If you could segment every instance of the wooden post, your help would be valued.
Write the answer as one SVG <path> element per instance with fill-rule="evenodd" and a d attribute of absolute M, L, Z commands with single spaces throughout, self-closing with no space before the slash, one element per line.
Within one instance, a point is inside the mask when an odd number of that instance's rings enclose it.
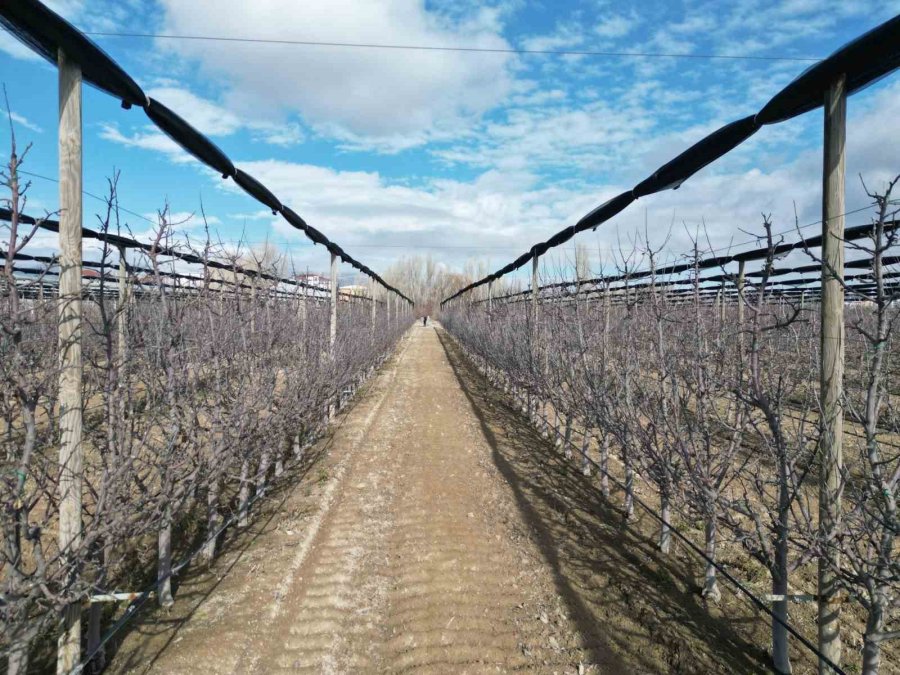
<path fill-rule="evenodd" d="M 58 54 L 59 82 L 59 157 L 60 223 L 59 230 L 60 268 L 58 301 L 59 319 L 58 329 L 59 351 L 59 419 L 60 437 L 59 460 L 59 544 L 61 564 L 65 567 L 67 585 L 75 581 L 78 575 L 75 556 L 70 553 L 80 547 L 82 534 L 82 482 L 83 460 L 82 433 L 82 300 L 82 75 L 80 65 L 68 61 L 61 49 Z M 65 608 L 58 642 L 57 673 L 66 675 L 78 665 L 80 658 L 81 627 L 80 622 L 80 602 L 74 602 Z"/>
<path fill-rule="evenodd" d="M 720 287 L 717 293 L 718 299 L 717 306 L 718 304 L 718 316 L 720 331 L 723 326 L 724 328 L 725 318 L 725 281 L 721 282 Z"/>
<path fill-rule="evenodd" d="M 127 269 L 126 248 L 123 246 L 118 247 L 119 253 L 118 286 L 118 308 L 117 321 L 119 365 L 120 369 L 124 367 L 126 356 L 127 300 Z M 122 378 L 121 370 L 119 377 Z M 124 383 L 119 383 L 124 387 Z"/>
<path fill-rule="evenodd" d="M 338 292 L 338 257 L 332 252 L 331 257 L 330 282 L 330 298 L 331 302 L 330 323 L 330 342 L 332 358 L 334 355 L 337 333 L 337 314 Z"/>
<path fill-rule="evenodd" d="M 488 283 L 488 312 L 489 320 L 492 316 L 492 305 L 493 291 L 492 293 L 493 287 L 493 280 Z"/>
<path fill-rule="evenodd" d="M 255 272 L 251 280 L 250 301 L 250 328 L 251 338 L 256 332 L 256 283 L 257 277 Z"/>
<path fill-rule="evenodd" d="M 844 292 L 842 284 L 844 271 L 845 155 L 846 120 L 846 78 L 841 74 L 825 93 L 824 119 L 823 196 L 821 293 L 820 399 L 821 403 L 819 524 L 821 536 L 827 541 L 839 526 L 841 517 L 841 488 L 843 411 L 842 398 L 844 363 Z M 818 646 L 823 655 L 839 666 L 841 662 L 840 607 L 835 569 L 841 564 L 838 549 L 829 547 L 819 560 L 818 573 Z M 821 660 L 818 671 L 823 674 L 833 671 Z"/>
<path fill-rule="evenodd" d="M 302 285 L 302 293 L 300 303 L 300 315 L 302 327 L 305 335 L 306 334 L 307 318 L 308 313 L 307 302 L 309 289 L 307 285 Z M 304 284 L 308 284 L 309 280 L 309 272 L 307 267 L 307 272 L 304 280 Z"/>
<path fill-rule="evenodd" d="M 740 259 L 739 264 L 737 282 L 737 311 L 738 333 L 737 346 L 738 344 L 738 359 L 737 361 L 738 375 L 739 380 L 742 376 L 744 365 L 744 326 L 745 318 L 744 297 L 743 297 L 745 285 L 745 261 Z"/>
<path fill-rule="evenodd" d="M 537 326 L 538 314 L 539 270 L 539 257 L 535 255 L 532 261 L 532 282 L 531 303 L 532 325 L 532 330 L 536 332 Z"/>
<path fill-rule="evenodd" d="M 376 288 L 374 280 L 371 284 L 371 326 L 373 335 L 376 329 L 377 315 Z"/>

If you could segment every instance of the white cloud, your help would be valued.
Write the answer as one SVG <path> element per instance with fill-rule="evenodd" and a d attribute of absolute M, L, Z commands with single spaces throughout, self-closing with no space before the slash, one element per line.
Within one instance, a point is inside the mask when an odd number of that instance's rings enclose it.
<path fill-rule="evenodd" d="M 203 134 L 212 137 L 227 137 L 245 129 L 250 131 L 253 137 L 267 144 L 285 147 L 296 145 L 305 142 L 305 134 L 297 123 L 279 123 L 255 120 L 245 120 L 212 101 L 202 98 L 173 83 L 168 84 L 148 90 L 148 94 L 174 111 Z M 193 158 L 176 143 L 152 125 L 145 125 L 128 133 L 123 133 L 116 123 L 103 123 L 99 135 L 106 140 L 127 146 L 162 152 L 177 162 L 193 162 Z"/>
<path fill-rule="evenodd" d="M 464 54 L 448 52 L 315 47 L 194 41 L 160 42 L 160 46 L 199 61 L 202 71 L 226 87 L 225 105 L 246 117 L 264 118 L 299 111 L 308 123 L 323 131 L 339 130 L 355 137 L 394 138 L 403 134 L 420 135 L 424 130 L 486 111 L 502 100 L 510 86 L 509 55 Z M 387 0 L 379 3 L 366 0 L 260 0 L 251 4 L 238 0 L 208 0 L 186 3 L 176 0 L 162 0 L 165 12 L 164 31 L 173 33 L 365 43 L 464 46 L 499 48 L 509 47 L 498 31 L 496 13 L 478 12 L 454 19 L 428 11 L 419 0 Z"/>
<path fill-rule="evenodd" d="M 866 22 L 874 26 L 875 22 L 882 21 L 897 13 L 896 0 L 869 0 L 836 3 L 829 0 L 787 0 L 775 2 L 736 3 L 724 7 L 718 1 L 694 8 L 694 15 L 705 19 L 708 25 L 702 27 L 702 32 L 715 40 L 722 53 L 745 54 L 791 50 L 800 40 L 812 38 L 819 40 L 832 34 L 849 18 L 870 17 Z M 827 53 L 820 52 L 803 56 L 823 56 Z"/>
<path fill-rule="evenodd" d="M 487 171 L 474 181 L 433 180 L 419 186 L 398 185 L 375 172 L 339 171 L 317 166 L 270 160 L 241 163 L 241 167 L 260 179 L 309 223 L 320 229 L 351 253 L 376 269 L 383 268 L 403 252 L 424 251 L 436 246 L 442 260 L 454 265 L 489 249 L 495 262 L 515 254 L 525 241 L 536 240 L 589 207 L 591 198 L 565 188 L 536 186 L 536 177 L 526 172 Z M 322 248 L 308 249 L 304 236 L 291 228 L 283 219 L 268 216 L 269 231 L 260 230 L 261 221 L 254 219 L 251 240 L 258 241 L 272 233 L 279 242 L 288 239 L 298 247 L 296 260 L 313 268 L 321 264 L 324 254 Z M 223 189 L 236 190 L 229 182 L 219 183 Z"/>
<path fill-rule="evenodd" d="M 27 118 L 15 112 L 10 112 L 0 107 L 0 115 L 11 118 L 14 123 L 36 133 L 42 133 L 44 129 Z"/>
<path fill-rule="evenodd" d="M 147 95 L 158 100 L 174 111 L 202 133 L 211 136 L 226 136 L 232 134 L 240 128 L 241 122 L 237 115 L 218 105 L 177 86 L 167 86 L 148 89 Z"/>
<path fill-rule="evenodd" d="M 249 118 L 242 118 L 218 103 L 200 97 L 172 82 L 162 86 L 150 89 L 148 94 L 166 105 L 177 113 L 203 134 L 214 137 L 229 136 L 245 128 L 251 131 L 255 137 L 268 144 L 286 147 L 303 143 L 306 137 L 299 123 L 279 122 Z"/>
<path fill-rule="evenodd" d="M 594 28 L 594 32 L 598 35 L 605 38 L 620 38 L 627 35 L 638 25 L 639 21 L 635 15 L 628 17 L 620 15 L 617 15 L 603 18 Z"/>
<path fill-rule="evenodd" d="M 191 162 L 196 161 L 177 144 L 164 134 L 152 126 L 144 126 L 141 131 L 136 131 L 130 134 L 123 134 L 115 123 L 105 123 L 101 125 L 100 137 L 106 140 L 126 146 L 165 153 L 174 162 Z"/>
<path fill-rule="evenodd" d="M 484 168 L 493 167 L 518 170 L 527 167 L 565 167 L 598 171 L 622 165 L 623 155 L 633 156 L 636 142 L 644 143 L 654 126 L 653 117 L 643 103 L 620 100 L 618 106 L 603 102 L 594 102 L 578 106 L 568 105 L 509 110 L 504 120 L 486 124 L 474 138 L 461 138 L 456 142 L 432 151 L 435 156 L 448 162 L 468 164 Z"/>
<path fill-rule="evenodd" d="M 267 125 L 264 127 L 257 126 L 253 127 L 260 131 L 259 137 L 267 144 L 285 147 L 302 144 L 305 140 L 306 136 L 299 124 L 293 123 L 278 125 Z"/>
<path fill-rule="evenodd" d="M 549 51 L 570 49 L 581 45 L 584 41 L 584 32 L 582 26 L 577 22 L 558 24 L 552 34 L 532 36 L 522 41 L 522 48 L 527 50 L 540 51 Z"/>
<path fill-rule="evenodd" d="M 31 61 L 40 61 L 41 57 L 24 44 L 4 31 L 3 37 L 0 41 L 0 50 L 17 59 Z"/>

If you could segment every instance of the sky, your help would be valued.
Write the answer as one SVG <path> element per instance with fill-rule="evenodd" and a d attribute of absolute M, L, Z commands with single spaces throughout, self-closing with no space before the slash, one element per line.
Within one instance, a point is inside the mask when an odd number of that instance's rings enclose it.
<path fill-rule="evenodd" d="M 488 53 L 250 43 L 109 35 L 92 37 L 153 97 L 169 106 L 217 143 L 239 167 L 263 181 L 286 205 L 377 272 L 404 255 L 428 254 L 455 270 L 474 260 L 494 270 L 638 181 L 717 127 L 752 113 L 818 58 L 900 12 L 900 0 L 742 0 L 738 1 L 672 0 L 625 3 L 606 0 L 303 0 L 54 0 L 47 4 L 83 31 L 353 43 L 687 55 L 682 57 Z M 771 214 L 776 231 L 790 232 L 798 222 L 812 235 L 821 216 L 822 109 L 764 129 L 734 152 L 698 173 L 679 189 L 643 198 L 597 231 L 581 234 L 546 261 L 560 273 L 577 242 L 588 246 L 595 270 L 609 269 L 613 252 L 639 236 L 664 249 L 661 258 L 674 261 L 689 252 L 694 235 L 715 249 L 749 243 L 761 230 L 762 214 Z M 124 110 L 109 96 L 88 86 L 84 93 L 84 189 L 103 196 L 110 176 L 119 171 L 119 199 L 127 225 L 140 238 L 150 235 L 159 210 L 167 204 L 184 237 L 202 235 L 201 203 L 216 237 L 229 246 L 270 241 L 284 250 L 298 270 L 326 271 L 329 255 L 241 191 L 195 161 L 154 127 L 139 108 Z M 6 88 L 19 146 L 32 143 L 24 169 L 51 178 L 57 175 L 57 70 L 6 34 L 0 37 L 0 80 Z M 876 190 L 900 171 L 897 142 L 900 116 L 900 75 L 894 74 L 852 97 L 848 103 L 847 208 L 854 211 L 868 202 L 859 177 Z M 27 213 L 39 215 L 58 208 L 57 184 L 33 175 Z M 84 224 L 92 226 L 103 203 L 87 197 Z M 40 236 L 29 251 L 53 248 L 54 234 Z M 8 154 L 10 135 L 7 124 L 0 125 L 0 151 Z M 848 216 L 847 226 L 868 221 L 864 212 Z"/>

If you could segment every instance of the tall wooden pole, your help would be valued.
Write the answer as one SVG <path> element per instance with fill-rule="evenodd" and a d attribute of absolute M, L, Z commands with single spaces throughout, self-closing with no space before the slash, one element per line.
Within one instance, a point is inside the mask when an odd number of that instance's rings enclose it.
<path fill-rule="evenodd" d="M 304 285 L 302 288 L 302 294 L 300 302 L 300 315 L 302 327 L 305 335 L 306 334 L 307 316 L 308 309 L 307 306 L 308 286 Z M 307 267 L 306 274 L 304 280 L 304 284 L 309 284 L 309 271 Z"/>
<path fill-rule="evenodd" d="M 745 311 L 744 302 L 745 276 L 745 261 L 740 259 L 737 280 L 737 311 L 738 333 L 737 346 L 738 344 L 738 357 L 737 361 L 738 375 L 738 380 L 742 379 L 744 366 L 744 346 L 745 342 L 744 335 Z"/>
<path fill-rule="evenodd" d="M 532 330 L 536 332 L 538 317 L 538 304 L 539 282 L 539 257 L 535 255 L 532 261 L 532 282 L 531 303 L 532 325 Z"/>
<path fill-rule="evenodd" d="M 338 292 L 338 258 L 333 252 L 331 256 L 330 281 L 330 298 L 331 302 L 330 321 L 330 342 L 332 357 L 334 355 L 337 333 L 337 314 Z"/>
<path fill-rule="evenodd" d="M 251 280 L 250 301 L 250 330 L 251 336 L 254 336 L 256 332 L 256 285 L 257 277 L 255 271 Z"/>
<path fill-rule="evenodd" d="M 76 559 L 72 552 L 80 547 L 82 532 L 82 482 L 83 460 L 82 433 L 82 268 L 82 75 L 79 64 L 68 61 L 61 49 L 58 54 L 59 84 L 59 158 L 60 222 L 59 231 L 60 267 L 58 304 L 59 316 L 58 332 L 59 348 L 59 412 L 60 443 L 59 454 L 59 545 L 61 562 L 66 568 L 67 583 L 77 579 Z M 72 603 L 64 610 L 61 631 L 58 641 L 57 672 L 68 674 L 80 661 L 80 603 Z"/>
<path fill-rule="evenodd" d="M 119 367 L 122 368 L 126 359 L 127 300 L 128 293 L 127 280 L 127 268 L 126 249 L 123 245 L 119 250 L 118 287 L 118 308 L 117 319 L 118 349 Z M 120 370 L 120 378 L 122 377 Z"/>
<path fill-rule="evenodd" d="M 845 154 L 846 116 L 846 78 L 842 74 L 825 93 L 822 249 L 821 347 L 820 394 L 821 404 L 819 526 L 823 541 L 831 542 L 831 536 L 839 526 L 841 517 L 841 484 L 843 417 L 842 395 L 844 363 L 844 293 L 842 283 L 844 272 Z M 840 609 L 837 593 L 837 576 L 835 571 L 841 562 L 836 547 L 829 546 L 819 561 L 818 578 L 818 639 L 820 652 L 838 666 L 841 662 Z M 819 672 L 823 674 L 833 672 L 825 663 L 820 661 Z"/>
<path fill-rule="evenodd" d="M 489 320 L 492 316 L 492 311 L 493 285 L 493 281 L 488 282 L 488 312 Z"/>
<path fill-rule="evenodd" d="M 376 287 L 374 280 L 371 284 L 371 324 L 372 332 L 374 333 L 376 329 L 377 315 Z"/>

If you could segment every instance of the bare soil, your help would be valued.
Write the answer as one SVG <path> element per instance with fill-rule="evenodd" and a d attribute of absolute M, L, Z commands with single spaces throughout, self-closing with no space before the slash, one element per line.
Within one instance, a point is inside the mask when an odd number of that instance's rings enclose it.
<path fill-rule="evenodd" d="M 638 519 L 628 523 L 603 499 L 592 479 L 550 447 L 468 363 L 441 328 L 416 326 L 367 390 L 343 418 L 314 463 L 265 505 L 251 528 L 230 544 L 211 569 L 193 569 L 181 583 L 173 610 L 147 613 L 118 647 L 110 672 L 147 673 L 387 672 L 706 673 L 767 672 L 768 658 L 755 637 L 765 634 L 765 621 L 752 610 L 729 606 L 729 617 L 705 606 L 697 591 L 697 562 L 687 562 L 680 551 L 662 559 L 655 550 L 651 526 Z"/>

